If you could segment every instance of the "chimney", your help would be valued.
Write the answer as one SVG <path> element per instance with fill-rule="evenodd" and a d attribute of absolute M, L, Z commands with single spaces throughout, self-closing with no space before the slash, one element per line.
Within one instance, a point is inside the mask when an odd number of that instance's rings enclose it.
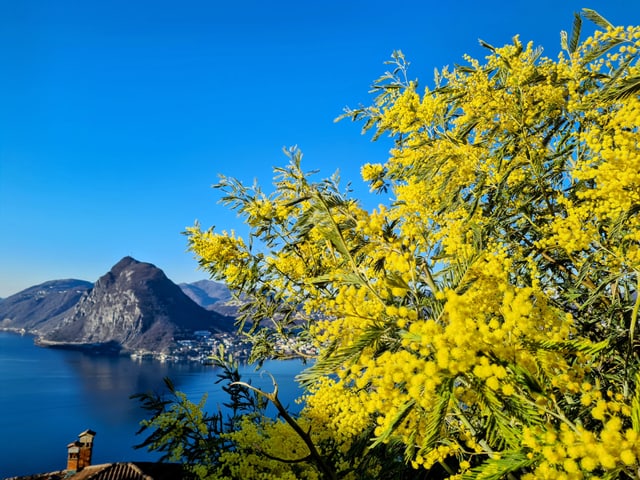
<path fill-rule="evenodd" d="M 97 433 L 91 430 L 90 430 L 86 430 L 79 434 L 80 451 L 79 452 L 79 468 L 83 468 L 91 465 L 92 459 L 93 439 Z"/>
<path fill-rule="evenodd" d="M 79 440 L 71 443 L 67 446 L 68 452 L 67 467 L 67 471 L 75 471 L 82 470 L 83 468 L 91 465 L 92 459 L 93 439 L 97 433 L 91 430 L 90 430 L 86 430 L 79 434 Z"/>
<path fill-rule="evenodd" d="M 79 461 L 80 443 L 79 441 L 74 441 L 67 446 L 68 451 L 67 466 L 67 471 L 71 471 L 74 472 L 78 470 Z"/>

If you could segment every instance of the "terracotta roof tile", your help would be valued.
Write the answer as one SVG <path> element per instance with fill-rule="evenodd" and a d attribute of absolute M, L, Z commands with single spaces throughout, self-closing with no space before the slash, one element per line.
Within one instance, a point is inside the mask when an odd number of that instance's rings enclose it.
<path fill-rule="evenodd" d="M 164 463 L 142 462 L 124 462 L 89 466 L 76 473 L 70 475 L 65 471 L 61 471 L 35 475 L 16 477 L 6 480 L 195 480 L 195 476 L 187 472 L 183 465 L 174 463 L 170 464 Z"/>

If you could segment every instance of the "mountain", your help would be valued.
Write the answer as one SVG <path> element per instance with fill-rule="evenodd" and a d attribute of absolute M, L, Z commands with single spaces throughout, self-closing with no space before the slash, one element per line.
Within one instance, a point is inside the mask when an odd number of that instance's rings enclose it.
<path fill-rule="evenodd" d="M 78 300 L 75 306 L 66 313 L 55 329 L 44 333 L 38 340 L 41 345 L 86 347 L 95 346 L 110 346 L 126 352 L 145 351 L 156 353 L 167 353 L 175 340 L 181 336 L 197 330 L 208 330 L 213 332 L 232 331 L 233 319 L 205 309 L 195 303 L 157 267 L 149 263 L 140 262 L 130 257 L 125 257 L 95 283 L 94 287 Z"/>
<path fill-rule="evenodd" d="M 234 300 L 228 287 L 221 283 L 209 280 L 202 280 L 192 283 L 181 283 L 179 286 L 187 296 L 200 306 L 208 310 L 213 311 L 225 316 L 236 317 L 240 304 Z"/>
<path fill-rule="evenodd" d="M 178 285 L 184 292 L 184 293 L 201 306 L 205 308 L 219 302 L 226 302 L 232 298 L 231 293 L 227 286 L 222 283 L 209 280 L 202 280 L 192 283 L 182 283 Z"/>
<path fill-rule="evenodd" d="M 23 330 L 37 332 L 50 330 L 56 326 L 56 322 L 61 320 L 60 316 L 68 312 L 88 290 L 94 286 L 91 282 L 74 279 L 50 281 L 28 288 L 3 300 L 0 304 L 0 329 Z"/>

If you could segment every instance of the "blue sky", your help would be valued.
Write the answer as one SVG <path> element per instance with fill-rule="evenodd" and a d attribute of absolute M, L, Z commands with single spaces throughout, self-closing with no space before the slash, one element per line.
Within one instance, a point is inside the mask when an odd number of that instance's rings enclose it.
<path fill-rule="evenodd" d="M 0 298 L 51 279 L 74 278 L 94 281 L 125 255 L 156 264 L 176 283 L 206 278 L 186 249 L 186 239 L 180 232 L 198 220 L 203 225 L 246 233 L 236 216 L 217 203 L 220 193 L 210 188 L 220 173 L 251 183 L 256 179 L 266 187 L 270 186 L 273 166 L 287 164 L 281 148 L 297 144 L 304 152 L 306 169 L 319 169 L 324 177 L 339 169 L 344 182 L 350 181 L 359 197 L 370 195 L 357 174 L 362 163 L 385 161 L 389 144 L 360 135 L 360 125 L 334 121 L 344 107 L 369 102 L 369 85 L 386 70 L 383 64 L 394 50 L 401 49 L 412 64 L 410 72 L 424 85 L 431 83 L 434 68 L 461 62 L 463 53 L 483 57 L 478 38 L 500 47 L 517 34 L 544 47 L 546 55 L 556 57 L 561 29 L 570 30 L 574 12 L 586 7 L 597 10 L 615 24 L 640 24 L 640 1 L 630 0 L 506 2 L 361 1 L 142 1 L 0 0 Z M 368 199 L 371 205 L 383 199 Z"/>

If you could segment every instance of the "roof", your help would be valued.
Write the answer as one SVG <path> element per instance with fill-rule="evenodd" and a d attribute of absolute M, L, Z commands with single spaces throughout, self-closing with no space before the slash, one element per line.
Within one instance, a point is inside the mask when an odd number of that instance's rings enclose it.
<path fill-rule="evenodd" d="M 6 480 L 190 480 L 195 479 L 195 476 L 189 473 L 182 464 L 170 463 L 136 462 L 121 462 L 108 464 L 94 465 L 86 467 L 76 473 L 72 474 L 66 471 L 61 471 L 35 475 L 16 477 Z"/>

